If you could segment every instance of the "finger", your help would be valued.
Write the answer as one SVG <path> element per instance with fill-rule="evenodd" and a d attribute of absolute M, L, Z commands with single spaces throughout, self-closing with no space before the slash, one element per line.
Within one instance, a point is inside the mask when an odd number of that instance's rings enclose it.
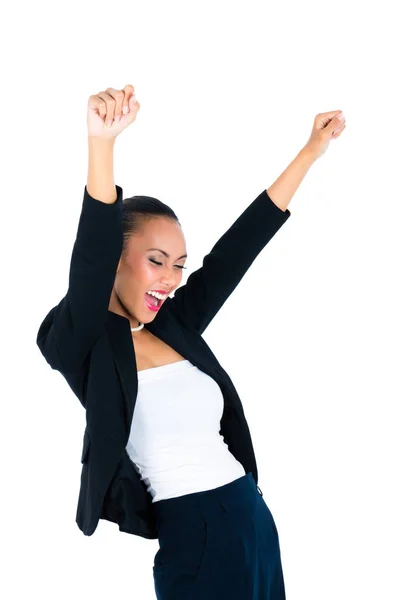
<path fill-rule="evenodd" d="M 339 137 L 342 132 L 346 127 L 346 126 L 345 122 L 341 127 L 338 128 L 333 132 L 332 137 L 333 138 Z"/>
<path fill-rule="evenodd" d="M 114 98 L 106 92 L 100 92 L 97 96 L 104 101 L 104 105 L 101 107 L 103 111 L 99 113 L 105 120 L 105 126 L 111 126 L 114 118 L 114 114 L 115 102 Z"/>
<path fill-rule="evenodd" d="M 129 84 L 124 87 L 122 91 L 124 92 L 123 109 L 123 114 L 127 114 L 128 113 L 130 109 L 129 105 L 131 97 L 134 95 L 135 91 L 135 87 Z"/>
<path fill-rule="evenodd" d="M 114 111 L 113 120 L 115 121 L 119 121 L 122 115 L 122 108 L 124 97 L 124 93 L 122 90 L 118 90 L 113 88 L 107 88 L 106 93 L 107 93 L 113 98 L 115 102 L 114 105 Z"/>
<path fill-rule="evenodd" d="M 342 112 L 340 111 L 338 112 L 336 116 L 332 118 L 332 119 L 326 127 L 325 126 L 326 131 L 332 134 L 341 128 L 345 122 L 345 118 Z"/>
<path fill-rule="evenodd" d="M 137 101 L 135 104 L 131 97 L 130 104 L 130 110 L 128 114 L 126 116 L 127 122 L 130 124 L 136 120 L 137 114 L 140 107 L 139 103 Z"/>
<path fill-rule="evenodd" d="M 316 117 L 316 119 L 328 120 L 329 121 L 333 119 L 338 113 L 343 112 L 340 110 L 334 110 L 336 111 L 331 111 L 323 113 L 319 113 Z"/>
<path fill-rule="evenodd" d="M 330 112 L 318 114 L 315 119 L 314 126 L 319 130 L 326 130 L 332 133 L 334 129 L 338 128 L 338 125 L 342 123 L 342 120 L 338 119 L 338 115 L 343 113 L 341 111 L 330 111 Z"/>
<path fill-rule="evenodd" d="M 129 107 L 132 112 L 132 110 L 136 110 L 139 108 L 139 104 L 137 100 L 135 95 L 133 95 L 130 99 L 129 103 Z"/>

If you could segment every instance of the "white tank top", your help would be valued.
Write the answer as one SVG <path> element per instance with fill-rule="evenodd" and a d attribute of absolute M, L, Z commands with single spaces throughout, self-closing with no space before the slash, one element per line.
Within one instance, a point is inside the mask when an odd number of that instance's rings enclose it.
<path fill-rule="evenodd" d="M 231 482 L 245 475 L 245 471 L 241 463 L 233 456 L 219 431 L 224 405 L 222 392 L 215 380 L 199 369 L 188 360 L 182 360 L 171 364 L 138 371 L 138 391 L 129 439 L 126 449 L 131 460 L 153 498 L 153 502 L 205 490 L 213 489 Z"/>

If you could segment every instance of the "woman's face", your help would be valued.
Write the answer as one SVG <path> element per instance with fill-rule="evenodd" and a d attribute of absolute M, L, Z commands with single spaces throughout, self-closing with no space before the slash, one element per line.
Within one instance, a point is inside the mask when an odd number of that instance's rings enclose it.
<path fill-rule="evenodd" d="M 145 292 L 152 291 L 161 291 L 169 295 L 180 285 L 187 254 L 184 236 L 180 224 L 164 217 L 155 217 L 143 224 L 140 231 L 132 235 L 128 243 L 125 258 L 120 257 L 109 306 L 111 311 L 126 317 L 130 319 L 131 327 L 136 327 L 139 323 L 148 323 L 156 317 L 158 311 L 151 310 L 148 305 L 149 296 Z"/>

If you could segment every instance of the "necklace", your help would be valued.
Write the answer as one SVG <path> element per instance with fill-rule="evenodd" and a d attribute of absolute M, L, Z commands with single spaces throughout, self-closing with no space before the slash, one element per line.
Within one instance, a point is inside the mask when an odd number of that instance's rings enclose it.
<path fill-rule="evenodd" d="M 140 323 L 138 327 L 131 328 L 132 333 L 133 332 L 141 330 L 144 326 L 144 323 Z"/>

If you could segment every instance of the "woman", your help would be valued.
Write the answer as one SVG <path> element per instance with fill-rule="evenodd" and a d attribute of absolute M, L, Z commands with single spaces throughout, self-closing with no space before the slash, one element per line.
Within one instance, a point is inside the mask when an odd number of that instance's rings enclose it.
<path fill-rule="evenodd" d="M 259 487 L 257 467 L 250 435 L 241 402 L 231 380 L 201 336 L 262 249 L 290 216 L 287 206 L 310 166 L 345 128 L 345 120 L 339 110 L 317 115 L 309 141 L 269 190 L 264 190 L 244 211 L 204 258 L 202 267 L 191 274 L 184 286 L 179 287 L 187 254 L 184 235 L 174 211 L 159 200 L 142 195 L 122 200 L 122 189 L 113 182 L 113 150 L 116 137 L 134 121 L 140 106 L 135 99 L 133 85 L 119 90 L 111 88 L 89 98 L 88 113 L 89 169 L 82 210 L 72 255 L 67 295 L 47 314 L 38 331 L 37 344 L 50 366 L 61 373 L 87 411 L 82 457 L 82 474 L 76 521 L 85 535 L 93 535 L 100 518 L 118 523 L 121 531 L 160 541 L 153 568 L 157 600 L 205 599 L 284 600 L 285 593 L 277 528 Z"/>

